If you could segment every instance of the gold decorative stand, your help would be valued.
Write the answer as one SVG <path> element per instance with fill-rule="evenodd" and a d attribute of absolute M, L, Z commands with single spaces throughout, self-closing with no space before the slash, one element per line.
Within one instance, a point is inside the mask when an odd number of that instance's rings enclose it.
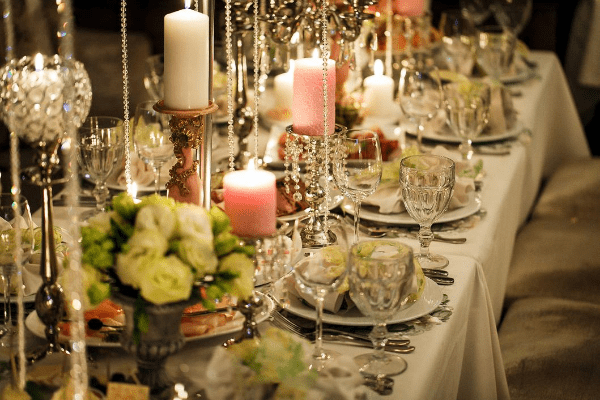
<path fill-rule="evenodd" d="M 169 123 L 171 134 L 170 140 L 174 145 L 174 152 L 177 160 L 174 166 L 169 170 L 170 178 L 166 185 L 169 197 L 179 201 L 201 205 L 200 191 L 201 187 L 198 173 L 200 162 L 193 159 L 193 150 L 203 145 L 203 138 L 206 133 L 205 124 L 205 115 L 213 113 L 219 108 L 212 100 L 207 107 L 202 109 L 182 110 L 169 109 L 164 105 L 163 99 L 154 105 L 154 110 L 160 113 L 171 115 Z M 205 187 L 211 187 L 205 184 L 211 180 L 210 165 L 204 165 L 202 171 Z M 203 146 L 202 152 L 209 152 L 213 149 Z M 210 199 L 210 193 L 203 194 Z"/>

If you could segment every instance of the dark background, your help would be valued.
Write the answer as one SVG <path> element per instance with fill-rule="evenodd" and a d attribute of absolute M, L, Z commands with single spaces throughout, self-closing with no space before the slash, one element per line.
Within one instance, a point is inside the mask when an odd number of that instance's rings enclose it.
<path fill-rule="evenodd" d="M 75 22 L 76 58 L 84 62 L 94 86 L 94 95 L 90 115 L 114 114 L 115 109 L 122 110 L 122 83 L 120 79 L 107 79 L 107 77 L 121 77 L 120 58 L 120 37 L 121 23 L 120 14 L 121 0 L 72 0 Z M 181 9 L 183 5 L 183 0 L 130 0 L 127 5 L 127 29 L 129 33 L 131 104 L 144 100 L 146 95 L 142 82 L 143 66 L 146 55 L 163 52 L 163 19 L 165 14 Z M 564 66 L 569 37 L 573 21 L 573 17 L 578 1 L 566 1 L 543 2 L 534 1 L 534 7 L 531 19 L 519 37 L 532 49 L 554 51 Z M 10 184 L 9 142 L 6 128 L 0 125 L 0 168 L 3 191 L 7 191 Z M 215 48 L 216 58 L 223 47 L 224 29 L 224 1 L 216 0 L 215 7 Z M 599 113 L 598 110 L 591 119 L 586 118 L 585 127 L 591 150 L 596 155 L 600 155 L 600 147 L 597 137 L 600 130 Z M 433 26 L 438 27 L 441 12 L 446 9 L 458 8 L 458 1 L 432 1 L 431 9 Z M 25 195 L 31 199 L 33 209 L 39 208 L 40 189 L 24 182 L 22 189 Z M 22 166 L 32 165 L 34 158 L 33 150 L 22 144 Z M 20 39 L 19 22 L 14 23 L 18 40 Z M 54 1 L 45 0 L 51 7 L 55 7 Z"/>

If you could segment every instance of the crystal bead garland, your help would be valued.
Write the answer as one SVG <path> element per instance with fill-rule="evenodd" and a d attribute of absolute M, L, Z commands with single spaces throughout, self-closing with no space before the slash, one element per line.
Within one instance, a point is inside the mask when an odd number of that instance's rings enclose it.
<path fill-rule="evenodd" d="M 231 0 L 226 0 L 225 9 L 226 39 L 226 51 L 227 73 L 227 102 L 228 124 L 228 137 L 229 159 L 229 170 L 233 171 L 235 168 L 234 139 L 233 102 L 233 74 L 232 65 L 233 61 L 232 56 L 232 34 L 231 11 Z"/>
<path fill-rule="evenodd" d="M 70 377 L 73 384 L 73 399 L 83 399 L 88 387 L 88 378 L 85 335 L 83 300 L 84 295 L 81 262 L 81 251 L 78 239 L 80 237 L 78 212 L 70 212 L 70 220 L 69 229 L 70 239 L 68 239 L 70 279 L 67 280 L 67 294 L 68 304 L 66 309 L 70 309 L 71 329 L 71 368 Z M 76 206 L 76 200 L 80 192 L 78 163 L 76 153 L 76 129 L 72 119 L 74 95 L 73 73 L 67 73 L 65 83 L 65 109 L 69 110 L 65 115 L 65 125 L 68 139 L 63 149 L 66 153 L 67 163 L 71 177 L 67 184 L 67 205 L 72 211 Z M 59 50 L 68 70 L 72 70 L 74 50 L 73 28 L 74 24 L 71 0 L 56 0 L 59 19 L 58 35 L 60 39 Z"/>
<path fill-rule="evenodd" d="M 328 63 L 330 52 L 328 36 L 328 16 L 329 4 L 328 0 L 323 0 L 321 9 L 322 31 L 321 49 L 323 64 L 323 94 L 324 98 L 323 107 L 324 129 L 324 149 L 325 153 L 324 158 L 324 166 L 325 170 L 323 176 L 325 176 L 325 203 L 323 221 L 325 231 L 327 234 L 327 220 L 329 213 L 330 194 L 329 177 L 329 143 L 330 141 L 328 129 L 328 96 L 331 95 L 335 96 L 335 93 L 331 94 L 328 93 Z"/>
<path fill-rule="evenodd" d="M 254 157 L 255 169 L 258 169 L 259 165 L 258 146 L 258 117 L 259 95 L 259 74 L 260 70 L 259 53 L 259 19 L 258 15 L 259 9 L 259 4 L 258 0 L 253 0 L 254 11 L 253 32 L 254 51 L 253 56 L 254 78 L 253 86 L 254 94 L 253 124 L 254 132 Z"/>
<path fill-rule="evenodd" d="M 5 62 L 8 62 L 13 59 L 14 55 L 14 28 L 12 12 L 12 5 L 11 0 L 3 0 L 4 5 L 3 10 L 3 15 L 5 31 Z"/>
<path fill-rule="evenodd" d="M 128 63 L 127 23 L 127 16 L 126 12 L 127 8 L 127 0 L 121 0 L 121 29 L 122 61 L 123 85 L 124 131 L 125 159 L 125 175 L 127 191 L 131 193 L 132 189 L 131 166 L 130 141 L 129 106 L 129 86 Z"/>

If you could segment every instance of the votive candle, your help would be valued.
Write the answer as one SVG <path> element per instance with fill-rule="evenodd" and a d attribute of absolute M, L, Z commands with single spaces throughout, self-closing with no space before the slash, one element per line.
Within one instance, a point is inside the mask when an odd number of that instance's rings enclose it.
<path fill-rule="evenodd" d="M 164 100 L 165 107 L 178 110 L 202 109 L 209 105 L 209 17 L 199 12 L 188 9 L 183 9 L 166 15 L 164 19 Z"/>
<path fill-rule="evenodd" d="M 225 213 L 230 219 L 233 233 L 241 237 L 260 237 L 273 235 L 276 231 L 276 177 L 272 172 L 261 170 L 240 170 L 228 172 L 223 179 Z"/>
<path fill-rule="evenodd" d="M 293 131 L 297 134 L 313 136 L 319 136 L 324 134 L 324 101 L 323 78 L 323 58 L 305 58 L 297 60 L 294 65 L 293 84 L 292 116 L 293 122 Z M 328 59 L 327 66 L 327 108 L 328 134 L 333 134 L 335 127 L 335 84 L 336 80 L 335 61 Z"/>
<path fill-rule="evenodd" d="M 383 74 L 383 62 L 379 60 L 375 60 L 374 69 L 374 75 L 365 78 L 363 83 L 365 88 L 364 101 L 366 112 L 368 116 L 381 116 L 389 114 L 389 105 L 393 103 L 394 82 L 392 78 Z"/>

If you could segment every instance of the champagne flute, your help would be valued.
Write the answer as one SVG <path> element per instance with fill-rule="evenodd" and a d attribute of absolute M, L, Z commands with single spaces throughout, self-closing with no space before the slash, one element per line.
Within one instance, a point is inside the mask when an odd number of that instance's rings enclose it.
<path fill-rule="evenodd" d="M 106 181 L 109 175 L 114 171 L 115 167 L 120 166 L 124 155 L 124 137 L 123 120 L 115 117 L 93 116 L 87 119 L 79 129 L 78 148 L 78 159 L 82 169 L 95 183 L 93 194 L 96 200 L 96 209 L 82 214 L 84 220 L 96 214 L 105 210 L 109 192 Z"/>
<path fill-rule="evenodd" d="M 315 299 L 316 317 L 316 336 L 314 349 L 312 357 L 314 361 L 310 368 L 321 371 L 326 368 L 327 361 L 338 356 L 336 352 L 324 349 L 322 342 L 323 320 L 323 309 L 324 297 L 329 293 L 339 289 L 346 282 L 347 272 L 347 259 L 348 243 L 345 225 L 342 220 L 331 214 L 324 222 L 326 229 L 335 239 L 330 245 L 318 247 L 302 249 L 303 257 L 294 265 L 293 274 L 298 287 L 302 292 L 311 296 Z"/>
<path fill-rule="evenodd" d="M 354 358 L 355 362 L 360 366 L 360 372 L 365 375 L 378 377 L 396 375 L 402 373 L 406 369 L 407 363 L 401 356 L 386 354 L 385 349 L 388 333 L 386 326 L 387 320 L 404 305 L 413 288 L 416 279 L 412 248 L 406 245 L 393 240 L 372 240 L 354 244 L 349 251 L 348 279 L 350 296 L 361 313 L 373 319 L 375 323 L 370 336 L 374 346 L 374 352 L 359 355 Z"/>
<path fill-rule="evenodd" d="M 487 125 L 489 118 L 489 112 L 491 100 L 491 89 L 489 85 L 483 82 L 456 82 L 443 85 L 444 101 L 448 125 L 456 135 L 462 139 L 462 143 L 459 147 L 463 159 L 467 160 L 471 160 L 474 150 L 472 144 L 473 139 L 477 137 Z"/>
<path fill-rule="evenodd" d="M 33 246 L 33 224 L 30 210 L 28 202 L 25 197 L 19 196 L 16 203 L 12 194 L 3 192 L 0 196 L 0 266 L 2 270 L 4 308 L 3 323 L 0 327 L 0 336 L 2 339 L 2 346 L 6 346 L 10 345 L 11 337 L 14 330 L 12 323 L 12 315 L 10 305 L 11 281 L 11 276 L 16 272 L 17 266 L 17 255 L 19 255 L 21 264 L 27 263 L 31 257 Z M 20 231 L 20 244 L 18 248 L 17 235 Z"/>
<path fill-rule="evenodd" d="M 403 113 L 410 119 L 416 122 L 417 126 L 417 139 L 419 151 L 424 152 L 422 148 L 422 139 L 425 127 L 425 122 L 432 120 L 441 107 L 442 101 L 441 81 L 438 69 L 428 60 L 422 60 L 404 66 L 401 71 L 399 83 L 398 100 Z"/>
<path fill-rule="evenodd" d="M 420 244 L 420 252 L 416 256 L 422 268 L 439 269 L 448 266 L 448 260 L 445 256 L 429 253 L 429 246 L 434 237 L 430 227 L 447 209 L 452 195 L 455 178 L 455 163 L 451 159 L 441 156 L 428 154 L 411 156 L 402 159 L 400 165 L 400 181 L 402 188 L 402 196 L 404 204 L 408 213 L 420 226 L 418 237 Z"/>
<path fill-rule="evenodd" d="M 174 151 L 173 144 L 170 140 L 171 132 L 168 123 L 168 116 L 154 110 L 155 101 L 148 101 L 137 104 L 133 124 L 133 143 L 139 158 L 152 167 L 154 174 L 154 191 L 156 195 L 160 192 L 161 184 L 160 180 L 161 176 L 161 167 L 175 156 Z"/>
<path fill-rule="evenodd" d="M 379 136 L 373 131 L 362 129 L 358 129 L 340 133 L 334 140 L 335 151 L 332 158 L 333 176 L 336 184 L 341 192 L 354 203 L 354 243 L 358 240 L 361 201 L 375 191 L 380 182 L 382 173 L 382 157 Z"/>

